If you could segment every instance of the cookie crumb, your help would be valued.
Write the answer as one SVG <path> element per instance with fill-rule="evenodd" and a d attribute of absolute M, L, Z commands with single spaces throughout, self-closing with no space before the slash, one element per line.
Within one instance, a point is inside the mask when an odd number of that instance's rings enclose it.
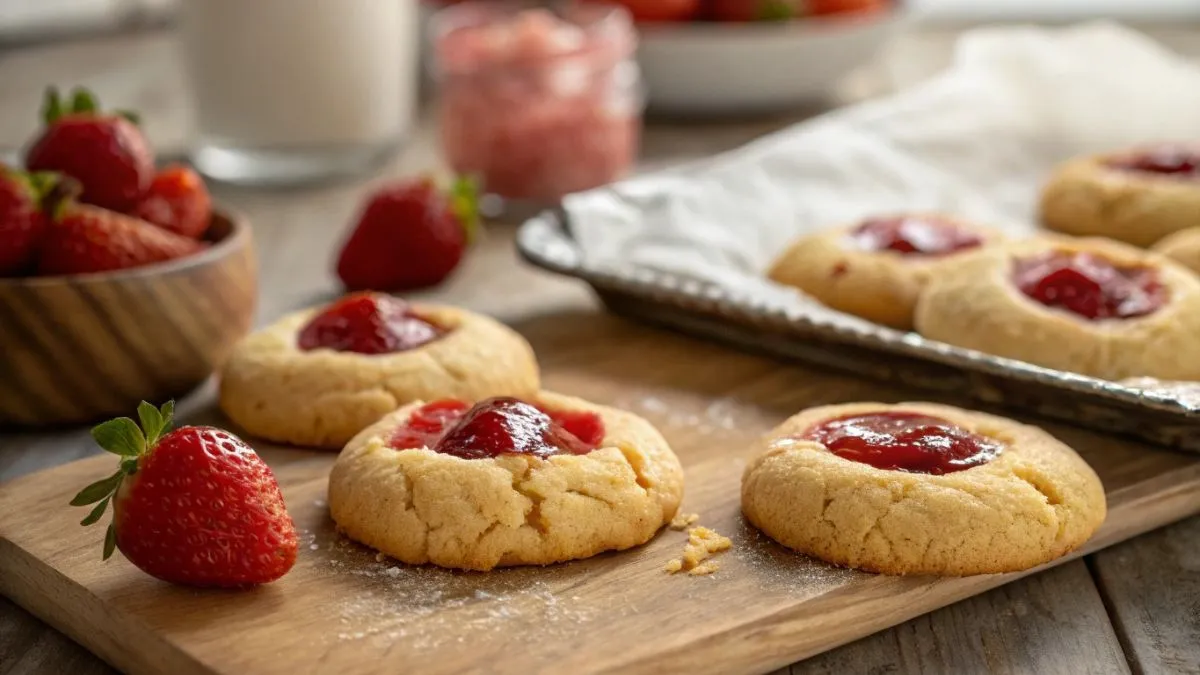
<path fill-rule="evenodd" d="M 693 513 L 678 513 L 669 524 L 670 529 L 679 531 L 683 531 L 699 519 L 699 514 Z"/>
<path fill-rule="evenodd" d="M 385 562 L 386 558 L 385 554 L 381 552 L 377 552 L 375 556 L 375 561 L 380 563 Z"/>
<path fill-rule="evenodd" d="M 709 528 L 700 526 L 688 529 L 689 538 L 681 558 L 668 562 L 664 569 L 667 573 L 675 573 L 685 571 L 693 575 L 706 575 L 715 572 L 720 567 L 716 561 L 707 561 L 712 555 L 732 548 L 732 541 L 728 538 Z"/>

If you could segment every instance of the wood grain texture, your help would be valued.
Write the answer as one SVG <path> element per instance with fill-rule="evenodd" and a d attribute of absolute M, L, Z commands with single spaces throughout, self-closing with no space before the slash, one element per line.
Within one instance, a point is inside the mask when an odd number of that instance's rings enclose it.
<path fill-rule="evenodd" d="M 0 280 L 0 423 L 4 425 L 41 426 L 88 422 L 127 412 L 141 400 L 163 400 L 184 395 L 206 380 L 251 326 L 257 293 L 254 250 L 249 226 L 239 218 L 216 213 L 207 236 L 214 243 L 209 249 L 187 258 L 141 268 L 84 276 Z"/>
<path fill-rule="evenodd" d="M 1139 537 L 1102 552 L 1091 559 L 1090 564 L 1125 652 L 1137 673 L 1177 673 L 1200 674 L 1200 519 L 1192 519 Z"/>
<path fill-rule="evenodd" d="M 687 467 L 686 509 L 736 541 L 713 578 L 670 577 L 660 569 L 682 547 L 683 534 L 668 531 L 640 549 L 559 566 L 475 575 L 400 566 L 388 577 L 389 564 L 334 534 L 323 499 L 331 455 L 257 445 L 279 476 L 290 509 L 305 537 L 297 567 L 280 582 L 250 593 L 203 593 L 162 585 L 118 558 L 105 565 L 97 561 L 101 528 L 78 530 L 78 511 L 63 506 L 77 487 L 111 468 L 107 457 L 89 459 L 19 479 L 0 490 L 0 564 L 5 571 L 0 590 L 125 670 L 136 673 L 316 672 L 314 664 L 360 672 L 390 672 L 396 659 L 422 672 L 655 672 L 663 670 L 706 672 L 762 671 L 790 663 L 1023 576 L 1001 575 L 958 579 L 892 578 L 839 570 L 781 549 L 744 524 L 739 507 L 740 472 L 753 439 L 802 406 L 865 399 L 896 401 L 913 398 L 914 392 L 792 367 L 590 313 L 548 314 L 515 324 L 543 352 L 547 387 L 641 412 L 661 428 Z M 1088 548 L 1094 549 L 1200 510 L 1200 462 L 1185 456 L 1096 437 L 1080 430 L 1052 427 L 1051 431 L 1079 449 L 1109 487 L 1110 518 Z M 19 514 L 44 513 L 36 523 Z M 511 650 L 514 638 L 529 646 Z"/>
<path fill-rule="evenodd" d="M 117 671 L 95 658 L 91 653 L 56 630 L 42 623 L 27 621 L 18 613 L 22 611 L 6 599 L 0 597 L 0 675 L 36 675 L 42 673 L 69 673 L 73 675 L 111 675 Z"/>
<path fill-rule="evenodd" d="M 1084 561 L 1074 561 L 1016 584 L 1010 584 L 910 621 L 902 625 L 778 671 L 775 675 L 819 675 L 903 673 L 1121 673 L 1130 671 Z"/>

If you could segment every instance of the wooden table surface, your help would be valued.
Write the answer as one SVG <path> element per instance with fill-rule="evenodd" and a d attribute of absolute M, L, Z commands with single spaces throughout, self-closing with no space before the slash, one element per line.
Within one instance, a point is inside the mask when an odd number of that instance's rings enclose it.
<path fill-rule="evenodd" d="M 959 603 L 791 667 L 791 673 L 995 672 L 1006 673 L 1200 673 L 1200 516 Z M 109 106 L 141 109 L 154 143 L 168 154 L 184 146 L 190 124 L 186 94 L 170 32 L 120 36 L 0 53 L 0 154 L 19 146 L 34 127 L 40 90 L 46 83 L 85 84 L 99 91 Z M 347 184 L 278 192 L 218 188 L 216 198 L 247 213 L 253 223 L 261 260 L 259 322 L 333 296 L 338 290 L 328 261 L 366 183 L 386 177 L 409 174 L 437 164 L 434 140 L 426 124 L 415 131 L 405 150 L 376 176 Z M 496 224 L 450 283 L 421 297 L 458 304 L 520 324 L 543 356 L 568 342 L 585 339 L 613 321 L 582 285 L 519 265 L 512 251 L 512 225 Z M 110 673 L 108 665 L 6 599 L 0 598 L 0 673 Z M 648 166 L 695 158 L 733 147 L 796 120 L 795 116 L 732 122 L 651 122 L 643 152 Z M 898 40 L 878 65 L 850 78 L 838 96 L 848 101 L 882 94 L 926 77 L 947 63 L 956 31 L 923 29 Z M 85 429 L 50 433 L 6 433 L 0 440 L 0 481 L 97 453 Z M 1145 28 L 1174 49 L 1200 57 L 1200 25 Z M 186 402 L 183 415 L 212 406 L 212 387 L 205 387 Z"/>

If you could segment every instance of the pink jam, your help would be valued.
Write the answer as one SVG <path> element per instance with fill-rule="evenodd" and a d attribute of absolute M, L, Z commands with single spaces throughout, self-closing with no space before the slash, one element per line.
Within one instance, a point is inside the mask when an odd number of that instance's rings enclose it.
<path fill-rule="evenodd" d="M 443 148 L 454 171 L 481 178 L 487 192 L 509 199 L 550 202 L 566 194 L 606 184 L 622 176 L 634 162 L 638 147 L 642 104 L 637 67 L 632 57 L 637 42 L 629 14 L 621 8 L 589 3 L 567 3 L 558 13 L 511 3 L 468 2 L 440 11 L 434 20 L 437 66 L 440 83 L 440 124 Z"/>
<path fill-rule="evenodd" d="M 903 254 L 930 255 L 942 255 L 980 246 L 983 242 L 981 237 L 960 227 L 951 221 L 931 216 L 901 216 L 897 217 L 873 218 L 864 221 L 849 233 L 849 239 L 857 249 L 867 251 L 881 251 L 888 250 Z"/>
<path fill-rule="evenodd" d="M 1200 178 L 1200 150 L 1194 148 L 1171 146 L 1164 146 L 1144 151 L 1130 156 L 1111 160 L 1110 166 L 1123 170 L 1164 175 L 1188 179 Z"/>

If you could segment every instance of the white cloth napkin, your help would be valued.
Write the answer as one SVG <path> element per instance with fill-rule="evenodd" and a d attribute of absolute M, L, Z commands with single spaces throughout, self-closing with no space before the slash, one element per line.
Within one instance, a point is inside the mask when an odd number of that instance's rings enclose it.
<path fill-rule="evenodd" d="M 937 77 L 899 95 L 844 109 L 781 131 L 700 164 L 639 176 L 609 187 L 569 196 L 564 203 L 584 254 L 591 263 L 646 265 L 753 292 L 779 293 L 761 274 L 776 254 L 795 236 L 879 213 L 918 210 L 944 210 L 1017 234 L 1032 232 L 1038 188 L 1053 165 L 1069 157 L 1143 142 L 1200 138 L 1200 68 L 1144 37 L 1119 26 L 1103 23 L 1061 29 L 1013 28 L 982 29 L 966 34 L 958 43 L 953 66 Z"/>

